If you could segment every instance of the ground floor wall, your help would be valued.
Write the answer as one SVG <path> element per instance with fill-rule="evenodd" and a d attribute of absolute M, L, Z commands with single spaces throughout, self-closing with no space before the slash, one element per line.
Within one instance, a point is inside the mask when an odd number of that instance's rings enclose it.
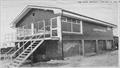
<path fill-rule="evenodd" d="M 113 40 L 102 40 L 98 39 L 100 40 L 96 39 L 98 40 L 63 40 L 63 47 L 64 57 L 74 56 L 79 55 L 85 55 L 83 56 L 89 55 L 98 54 L 108 50 L 111 50 L 113 45 Z"/>
<path fill-rule="evenodd" d="M 33 54 L 33 61 L 36 62 L 43 61 L 47 61 L 51 59 L 61 59 L 62 53 L 61 46 L 59 46 L 59 40 L 45 40 L 35 51 Z M 32 58 L 32 55 L 31 56 Z"/>
<path fill-rule="evenodd" d="M 78 55 L 82 55 L 82 44 L 81 40 L 63 40 L 63 47 L 64 57 L 74 56 Z"/>
<path fill-rule="evenodd" d="M 59 41 L 61 40 L 47 40 L 42 43 L 35 51 L 32 55 L 33 55 L 33 59 L 37 61 L 42 61 L 40 60 L 44 58 L 49 60 L 52 59 L 61 59 L 67 57 L 79 55 L 83 56 L 83 55 L 85 56 L 89 54 L 89 55 L 93 54 L 97 54 L 103 51 L 109 50 L 112 49 L 113 43 L 113 41 L 111 40 L 103 40 L 99 39 L 93 40 L 88 40 L 83 39 L 79 40 L 62 40 L 62 42 Z M 61 45 L 59 44 L 62 43 Z"/>

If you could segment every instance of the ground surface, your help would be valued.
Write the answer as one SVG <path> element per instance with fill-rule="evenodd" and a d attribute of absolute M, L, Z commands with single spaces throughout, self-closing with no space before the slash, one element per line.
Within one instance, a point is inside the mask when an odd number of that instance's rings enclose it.
<path fill-rule="evenodd" d="M 48 62 L 40 62 L 33 64 L 33 67 L 77 67 L 88 66 L 86 67 L 91 66 L 111 66 L 109 67 L 114 66 L 118 66 L 118 50 L 114 51 L 111 51 L 97 55 L 93 56 L 85 57 L 79 56 L 69 57 L 64 59 L 66 60 L 52 60 Z M 5 67 L 6 68 L 5 63 L 6 64 L 8 64 L 9 61 L 0 61 L 0 68 L 1 68 Z M 25 65 L 22 66 L 24 67 L 31 67 L 31 65 L 29 64 Z"/>
<path fill-rule="evenodd" d="M 65 58 L 65 60 L 52 60 L 48 62 L 47 62 L 42 63 L 44 62 L 40 63 L 40 62 L 33 64 L 33 67 L 57 67 L 55 66 L 62 67 L 74 67 L 89 66 L 118 66 L 118 51 L 116 50 L 117 51 L 113 51 L 109 52 L 111 51 L 108 52 L 93 56 L 85 57 L 77 56 Z M 32 65 L 23 65 L 28 67 Z"/>

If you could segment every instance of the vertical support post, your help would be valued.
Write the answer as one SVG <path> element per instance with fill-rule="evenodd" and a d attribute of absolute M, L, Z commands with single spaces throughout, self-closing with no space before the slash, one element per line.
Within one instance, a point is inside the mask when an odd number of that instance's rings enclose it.
<path fill-rule="evenodd" d="M 72 20 L 70 24 L 71 24 L 71 32 L 73 32 L 73 25 Z"/>
<path fill-rule="evenodd" d="M 83 35 L 83 23 L 81 19 L 80 24 L 81 35 L 82 33 Z"/>
<path fill-rule="evenodd" d="M 58 16 L 57 19 L 57 32 L 58 38 L 59 36 L 61 40 L 62 38 L 62 31 L 61 27 L 62 29 L 61 24 L 61 16 Z"/>
<path fill-rule="evenodd" d="M 45 37 L 45 20 L 43 20 L 43 24 L 44 32 L 44 39 Z"/>
<path fill-rule="evenodd" d="M 31 23 L 31 33 L 33 36 L 34 32 L 34 25 L 35 24 Z"/>
<path fill-rule="evenodd" d="M 31 45 L 31 49 L 32 51 L 32 47 Z M 32 45 L 32 40 L 31 43 Z"/>
<path fill-rule="evenodd" d="M 112 41 L 112 51 L 114 48 L 114 40 L 110 40 Z"/>
<path fill-rule="evenodd" d="M 52 37 L 52 19 L 50 19 L 50 37 Z"/>
<path fill-rule="evenodd" d="M 23 25 L 23 36 L 25 36 L 25 30 Z"/>
<path fill-rule="evenodd" d="M 24 43 L 25 42 L 22 42 L 22 46 Z M 23 45 L 23 49 L 24 51 L 24 47 Z"/>
<path fill-rule="evenodd" d="M 106 51 L 108 46 L 107 40 L 105 40 L 106 46 Z"/>
<path fill-rule="evenodd" d="M 82 53 L 84 57 L 85 55 L 85 49 L 84 40 L 82 40 Z"/>
<path fill-rule="evenodd" d="M 34 57 L 32 52 L 30 59 L 31 59 L 31 66 L 33 66 L 33 59 Z M 30 44 L 30 46 L 33 42 L 35 41 L 31 41 Z M 32 50 L 32 46 L 31 45 L 31 50 Z"/>
<path fill-rule="evenodd" d="M 57 34 L 59 38 L 59 46 L 61 47 L 62 55 L 62 60 L 64 60 L 64 55 L 63 46 L 62 33 L 62 29 L 61 25 L 62 21 L 61 20 L 61 16 L 58 16 L 57 19 Z"/>
<path fill-rule="evenodd" d="M 18 42 L 18 48 L 20 48 L 20 42 Z"/>
<path fill-rule="evenodd" d="M 98 53 L 99 52 L 98 41 L 99 40 L 95 40 L 96 42 L 96 53 Z"/>
<path fill-rule="evenodd" d="M 20 47 L 20 43 L 19 41 L 17 47 L 18 45 L 18 50 Z M 21 50 L 20 50 L 17 55 L 18 56 L 20 54 Z"/>

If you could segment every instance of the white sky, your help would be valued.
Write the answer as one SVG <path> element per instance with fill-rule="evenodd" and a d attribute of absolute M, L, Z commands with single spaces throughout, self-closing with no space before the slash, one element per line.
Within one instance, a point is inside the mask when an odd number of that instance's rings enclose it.
<path fill-rule="evenodd" d="M 1 0 L 0 9 L 0 17 L 1 15 L 0 20 L 0 40 L 1 42 L 4 41 L 4 35 L 8 33 L 13 33 L 14 31 L 14 30 L 10 28 L 10 24 L 14 19 L 14 18 L 18 16 L 18 15 L 27 5 L 31 5 L 46 6 L 50 6 L 63 8 L 67 10 L 71 10 L 71 11 L 75 12 L 91 17 L 102 20 L 108 22 L 112 23 L 117 25 L 118 18 L 117 14 L 118 16 L 117 11 L 118 11 L 117 8 L 118 8 L 116 3 L 83 3 L 81 4 L 77 2 L 80 1 L 84 1 L 82 0 Z M 93 1 L 102 1 L 100 0 L 90 0 Z M 117 30 L 116 29 L 115 34 L 118 34 Z M 107 1 L 113 1 L 111 0 L 104 0 Z"/>

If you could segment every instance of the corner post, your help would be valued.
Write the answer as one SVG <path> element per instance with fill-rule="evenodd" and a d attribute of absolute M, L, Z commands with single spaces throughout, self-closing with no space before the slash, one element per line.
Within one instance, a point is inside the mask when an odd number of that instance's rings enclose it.
<path fill-rule="evenodd" d="M 34 32 L 34 23 L 31 23 L 31 33 L 33 36 Z M 33 54 L 32 53 L 30 58 L 31 60 L 31 66 L 33 66 Z M 32 41 L 31 42 L 32 44 Z"/>
<path fill-rule="evenodd" d="M 62 51 L 62 60 L 64 60 L 64 55 L 63 46 L 62 33 L 62 29 L 61 25 L 62 21 L 61 20 L 61 16 L 58 16 L 57 19 L 57 33 L 59 38 L 59 42 L 58 46 L 60 47 L 60 51 Z"/>
<path fill-rule="evenodd" d="M 83 23 L 81 19 L 80 24 L 81 35 L 82 33 L 83 35 Z"/>

